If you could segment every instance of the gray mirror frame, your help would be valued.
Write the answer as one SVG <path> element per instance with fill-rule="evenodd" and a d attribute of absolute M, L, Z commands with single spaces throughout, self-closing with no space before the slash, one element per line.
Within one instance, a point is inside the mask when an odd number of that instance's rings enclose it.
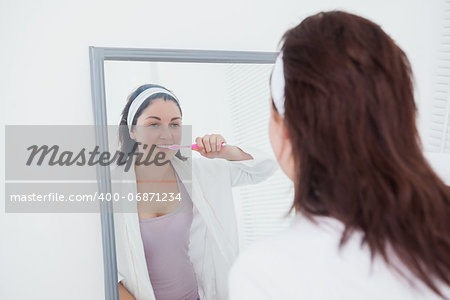
<path fill-rule="evenodd" d="M 99 47 L 89 46 L 90 62 L 91 88 L 96 140 L 100 152 L 108 151 L 107 120 L 105 89 L 104 64 L 104 60 L 121 61 L 142 61 L 165 62 L 186 62 L 209 63 L 229 63 L 262 64 L 274 64 L 278 53 L 272 52 L 232 51 L 204 50 L 162 49 L 114 48 L 106 47 Z M 105 299 L 110 300 L 119 300 L 117 280 L 117 271 L 113 213 L 111 202 L 100 202 L 100 209 L 104 269 Z M 97 165 L 96 171 L 97 175 L 98 189 L 100 193 L 111 193 L 111 183 L 109 166 L 103 166 Z"/>

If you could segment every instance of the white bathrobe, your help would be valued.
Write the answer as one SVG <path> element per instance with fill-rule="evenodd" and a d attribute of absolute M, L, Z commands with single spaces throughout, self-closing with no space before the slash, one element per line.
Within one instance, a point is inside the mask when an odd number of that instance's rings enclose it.
<path fill-rule="evenodd" d="M 278 167 L 275 161 L 265 153 L 255 149 L 242 149 L 252 155 L 254 159 L 239 161 L 230 161 L 223 159 L 209 159 L 202 157 L 190 159 L 183 161 L 174 156 L 170 161 L 189 192 L 193 203 L 193 221 L 190 229 L 189 254 L 197 278 L 200 300 L 223 300 L 228 299 L 228 272 L 239 252 L 237 226 L 232 194 L 232 187 L 262 182 L 273 174 Z M 154 294 L 148 272 L 142 239 L 141 239 L 139 222 L 136 205 L 135 213 L 114 212 L 114 219 L 116 251 L 118 273 L 118 279 L 137 300 L 155 300 Z M 112 191 L 125 195 L 129 192 L 136 195 L 136 189 L 134 169 L 132 166 L 126 175 L 133 183 L 117 186 L 112 182 Z M 112 180 L 119 180 L 124 172 L 124 166 L 112 169 Z"/>

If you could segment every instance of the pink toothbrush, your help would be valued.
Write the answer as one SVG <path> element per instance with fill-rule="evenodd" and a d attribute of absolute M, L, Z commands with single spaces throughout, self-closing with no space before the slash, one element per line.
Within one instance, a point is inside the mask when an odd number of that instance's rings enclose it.
<path fill-rule="evenodd" d="M 182 148 L 188 148 L 195 149 L 200 147 L 195 143 L 196 144 L 188 145 L 159 145 L 156 147 L 169 149 L 173 150 L 176 150 Z M 222 143 L 221 146 L 225 146 L 227 145 L 226 143 Z"/>

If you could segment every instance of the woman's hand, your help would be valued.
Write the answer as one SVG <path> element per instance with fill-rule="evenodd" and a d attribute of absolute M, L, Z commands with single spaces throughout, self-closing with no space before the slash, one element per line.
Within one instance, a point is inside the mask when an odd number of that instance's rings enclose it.
<path fill-rule="evenodd" d="M 219 158 L 236 161 L 251 159 L 254 159 L 251 155 L 243 151 L 239 148 L 235 146 L 230 145 L 222 146 L 221 145 L 226 142 L 223 136 L 219 134 L 212 134 L 210 135 L 206 135 L 202 137 L 198 137 L 195 139 L 197 144 L 200 148 L 195 148 L 192 150 L 196 151 L 206 158 Z"/>

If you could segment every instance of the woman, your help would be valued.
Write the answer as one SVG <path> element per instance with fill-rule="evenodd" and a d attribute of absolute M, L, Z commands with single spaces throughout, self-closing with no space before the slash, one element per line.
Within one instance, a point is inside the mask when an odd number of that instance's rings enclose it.
<path fill-rule="evenodd" d="M 296 215 L 290 229 L 249 247 L 237 259 L 230 272 L 230 300 L 246 299 L 437 299 L 450 297 L 450 190 L 433 171 L 423 156 L 415 123 L 416 112 L 410 66 L 405 54 L 379 26 L 366 19 L 339 10 L 312 15 L 284 34 L 281 53 L 278 57 L 271 76 L 272 108 L 269 131 L 271 143 L 279 165 L 295 185 L 295 194 L 291 212 L 295 208 Z"/>
<path fill-rule="evenodd" d="M 183 156 L 179 150 L 171 150 L 166 146 L 182 144 L 182 114 L 180 102 L 174 94 L 162 86 L 148 84 L 140 87 L 130 95 L 128 102 L 123 110 L 119 136 L 122 153 L 127 154 L 113 172 L 113 191 L 132 201 L 116 205 L 114 218 L 120 299 L 158 300 L 195 299 L 227 299 L 227 283 L 228 271 L 238 252 L 238 242 L 231 186 L 259 183 L 276 171 L 276 162 L 255 149 L 246 152 L 233 145 L 221 145 L 227 141 L 220 135 L 216 134 L 196 138 L 199 153 L 206 158 L 190 159 Z M 132 179 L 130 184 L 124 179 Z M 191 144 L 190 138 L 185 144 Z"/>

